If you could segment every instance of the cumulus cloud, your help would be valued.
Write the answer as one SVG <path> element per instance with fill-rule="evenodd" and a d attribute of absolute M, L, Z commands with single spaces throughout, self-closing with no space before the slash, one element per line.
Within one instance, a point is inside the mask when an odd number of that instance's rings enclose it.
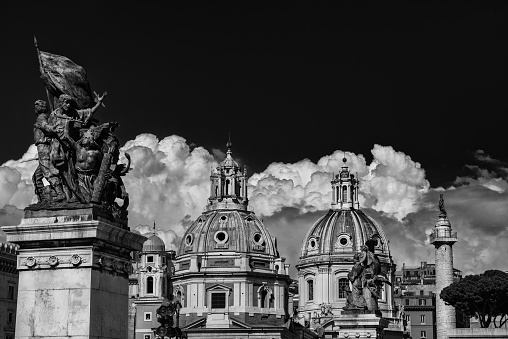
<path fill-rule="evenodd" d="M 154 220 L 165 229 L 171 229 L 177 237 L 182 237 L 186 229 L 186 221 L 190 218 L 195 219 L 203 210 L 209 196 L 209 184 L 210 168 L 218 166 L 218 164 L 212 155 L 202 147 L 190 148 L 185 139 L 175 135 L 159 140 L 153 134 L 143 134 L 128 142 L 121 148 L 122 153 L 130 153 L 132 160 L 132 171 L 125 177 L 124 181 L 128 192 L 131 192 L 131 202 L 129 206 L 129 221 L 131 225 L 144 224 L 148 221 Z"/>
<path fill-rule="evenodd" d="M 372 151 L 373 161 L 368 166 L 363 155 L 357 155 L 350 152 L 336 151 L 331 155 L 322 157 L 316 164 L 307 159 L 292 164 L 274 163 L 270 164 L 264 172 L 255 174 L 249 179 L 251 203 L 259 214 L 270 216 L 285 207 L 297 208 L 303 213 L 329 209 L 331 201 L 331 185 L 332 173 L 338 173 L 343 165 L 342 159 L 345 155 L 350 171 L 359 177 L 361 186 L 360 199 L 361 206 L 368 207 L 396 216 L 399 220 L 409 213 L 416 210 L 419 199 L 431 186 L 425 178 L 425 172 L 419 163 L 412 161 L 410 157 L 401 152 L 395 151 L 392 147 L 375 145 Z"/>
<path fill-rule="evenodd" d="M 388 146 L 373 145 L 372 160 L 368 165 L 363 155 L 339 150 L 330 155 L 324 156 L 315 163 L 307 159 L 288 164 L 277 162 L 270 164 L 263 172 L 253 174 L 248 181 L 250 202 L 273 236 L 278 237 L 280 254 L 286 257 L 295 274 L 294 266 L 298 261 L 302 241 L 311 225 L 331 206 L 331 176 L 342 170 L 344 153 L 351 172 L 360 178 L 360 202 L 363 210 L 381 224 L 391 242 L 390 246 L 393 258 L 398 265 L 418 265 L 420 261 L 434 262 L 434 249 L 429 243 L 428 234 L 434 226 L 438 212 L 437 204 L 440 192 L 445 195 L 445 204 L 453 229 L 459 233 L 459 241 L 454 247 L 456 267 L 467 273 L 478 273 L 490 268 L 508 270 L 504 259 L 508 254 L 507 242 L 508 198 L 508 170 L 503 163 L 489 156 L 483 151 L 476 151 L 476 159 L 485 165 L 467 165 L 472 174 L 457 178 L 451 187 L 431 188 L 422 166 L 407 155 Z M 147 235 L 153 232 L 152 223 L 156 222 L 156 234 L 164 240 L 167 250 L 177 250 L 184 232 L 203 210 L 208 198 L 210 168 L 218 166 L 218 159 L 225 158 L 221 150 L 208 150 L 188 144 L 184 138 L 174 135 L 161 139 L 151 134 L 141 134 L 121 147 L 121 161 L 126 162 L 124 155 L 127 151 L 132 157 L 132 170 L 123 178 L 131 199 L 129 210 L 129 223 L 134 231 Z M 0 166 L 0 225 L 18 224 L 22 216 L 22 209 L 35 201 L 31 177 L 38 163 L 30 159 L 36 158 L 36 148 L 32 144 L 21 159 L 8 161 Z M 0 241 L 6 238 L 0 232 Z"/>
<path fill-rule="evenodd" d="M 134 230 L 136 225 L 145 225 L 155 219 L 161 229 L 170 230 L 164 238 L 169 249 L 175 247 L 174 242 L 183 235 L 191 218 L 195 219 L 202 211 L 209 196 L 209 182 L 210 168 L 219 165 L 212 154 L 202 147 L 191 148 L 182 137 L 174 135 L 160 140 L 152 134 L 142 134 L 127 142 L 121 149 L 121 161 L 126 162 L 124 155 L 126 151 L 131 155 L 132 161 L 131 165 L 132 169 L 123 179 L 130 196 L 129 215 L 129 223 Z M 37 155 L 36 147 L 32 144 L 20 160 L 11 160 L 0 166 L 0 207 L 11 205 L 21 209 L 36 201 L 31 177 L 39 162 L 33 160 Z"/>
<path fill-rule="evenodd" d="M 15 160 L 9 160 L 0 166 L 0 208 L 8 204 L 23 208 L 36 201 L 32 181 L 32 176 L 38 165 L 38 161 L 34 160 L 37 156 L 37 150 L 35 145 L 31 145 L 21 159 Z"/>

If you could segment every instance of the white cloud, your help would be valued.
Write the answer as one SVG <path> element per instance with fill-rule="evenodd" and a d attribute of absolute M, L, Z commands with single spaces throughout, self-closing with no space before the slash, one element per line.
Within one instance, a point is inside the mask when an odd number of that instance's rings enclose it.
<path fill-rule="evenodd" d="M 129 153 L 132 159 L 132 171 L 123 178 L 130 196 L 129 215 L 130 224 L 144 224 L 152 220 L 156 220 L 158 225 L 164 224 L 163 228 L 172 229 L 176 235 L 181 237 L 185 231 L 180 221 L 190 217 L 194 219 L 201 214 L 209 196 L 209 184 L 210 168 L 218 165 L 212 155 L 205 149 L 201 147 L 197 147 L 191 150 L 184 138 L 175 135 L 159 140 L 153 134 L 143 134 L 128 142 L 120 150 Z"/>
<path fill-rule="evenodd" d="M 417 264 L 421 261 L 433 261 L 433 247 L 428 243 L 427 234 L 436 221 L 438 193 L 445 193 L 446 207 L 453 227 L 459 234 L 459 242 L 454 246 L 455 266 L 467 273 L 479 273 L 488 268 L 508 269 L 504 263 L 507 234 L 507 219 L 508 183 L 503 175 L 508 172 L 505 168 L 487 170 L 474 166 L 469 166 L 477 176 L 457 178 L 453 187 L 431 189 L 423 168 L 404 153 L 395 151 L 391 146 L 374 145 L 372 152 L 373 160 L 368 165 L 363 155 L 346 152 L 347 164 L 352 172 L 360 178 L 361 206 L 382 225 L 389 238 L 394 259 L 400 265 L 404 262 L 409 265 Z M 122 162 L 126 161 L 123 155 L 127 151 L 132 157 L 132 170 L 123 178 L 132 201 L 129 207 L 129 223 L 132 229 L 150 235 L 154 219 L 157 224 L 157 235 L 163 239 L 168 249 L 176 250 L 187 227 L 201 213 L 209 195 L 209 182 L 210 168 L 218 165 L 216 159 L 224 155 L 222 151 L 189 146 L 184 138 L 174 135 L 160 140 L 151 134 L 142 134 L 122 146 Z M 324 156 L 315 163 L 307 159 L 290 164 L 273 162 L 263 172 L 253 174 L 249 180 L 250 203 L 258 215 L 265 217 L 267 227 L 273 235 L 279 236 L 279 250 L 282 256 L 288 256 L 288 263 L 294 266 L 298 260 L 300 245 L 307 230 L 330 206 L 332 172 L 339 173 L 344 152 L 338 150 L 332 154 Z M 25 161 L 36 157 L 36 149 L 32 144 L 20 160 L 9 160 L 0 167 L 0 209 L 0 223 L 7 224 L 19 222 L 23 208 L 35 201 L 31 178 L 38 161 Z"/>
<path fill-rule="evenodd" d="M 331 155 L 322 157 L 316 164 L 307 159 L 302 160 L 293 164 L 273 163 L 269 165 L 265 171 L 253 175 L 249 180 L 251 191 L 251 202 L 257 213 L 268 216 L 279 211 L 285 207 L 297 208 L 303 213 L 319 210 L 325 210 L 330 207 L 331 199 L 331 182 L 333 172 L 338 173 L 343 165 L 344 152 L 336 151 Z M 356 155 L 350 152 L 346 152 L 347 165 L 352 173 L 359 175 L 361 188 L 360 204 L 395 216 L 400 219 L 409 213 L 417 209 L 417 204 L 422 194 L 426 192 L 430 186 L 425 177 L 425 172 L 417 162 L 412 161 L 410 157 L 401 152 L 397 152 L 391 147 L 375 145 L 372 151 L 373 157 L 372 163 L 367 166 L 363 155 Z"/>

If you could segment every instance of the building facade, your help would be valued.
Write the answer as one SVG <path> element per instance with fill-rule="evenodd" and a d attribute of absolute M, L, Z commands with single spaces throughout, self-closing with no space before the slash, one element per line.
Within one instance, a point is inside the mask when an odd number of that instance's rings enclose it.
<path fill-rule="evenodd" d="M 290 279 L 285 259 L 279 255 L 276 242 L 262 222 L 248 206 L 246 169 L 242 170 L 232 157 L 231 144 L 229 141 L 226 158 L 217 169 L 212 170 L 210 196 L 205 210 L 188 229 L 183 237 L 175 263 L 175 273 L 173 277 L 173 297 L 181 302 L 180 319 L 180 327 L 188 338 L 206 338 L 210 337 L 231 338 L 293 338 L 292 325 L 289 321 L 288 302 Z"/>
<path fill-rule="evenodd" d="M 407 331 L 413 339 L 434 339 L 437 337 L 436 296 L 436 273 L 435 264 L 425 262 L 421 262 L 421 266 L 409 267 L 403 263 L 402 269 L 395 272 L 394 298 L 397 309 L 402 313 Z M 469 327 L 469 317 L 458 309 L 455 313 L 455 320 L 457 328 L 465 328 Z M 462 277 L 462 272 L 454 267 L 453 272 L 453 282 L 459 281 Z"/>
<path fill-rule="evenodd" d="M 166 250 L 163 240 L 156 235 L 154 225 L 154 233 L 143 244 L 142 250 L 138 253 L 134 253 L 133 268 L 133 272 L 129 278 L 129 288 L 130 304 L 129 321 L 130 329 L 129 338 L 138 339 L 154 339 L 156 330 L 162 324 L 158 322 L 157 315 L 157 309 L 162 306 L 167 306 L 171 303 L 172 295 L 171 275 L 173 270 L 173 261 L 175 258 L 175 252 Z M 179 325 L 173 322 L 172 327 L 176 327 Z"/>
<path fill-rule="evenodd" d="M 15 335 L 15 325 L 17 302 L 18 281 L 17 264 L 16 253 L 17 255 L 18 246 L 10 243 L 0 243 L 0 338 L 10 339 L 14 339 Z"/>

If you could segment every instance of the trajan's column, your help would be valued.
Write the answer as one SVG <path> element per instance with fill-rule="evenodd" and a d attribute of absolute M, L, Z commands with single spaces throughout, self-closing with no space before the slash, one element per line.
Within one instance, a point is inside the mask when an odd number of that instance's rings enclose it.
<path fill-rule="evenodd" d="M 437 339 L 447 339 L 447 330 L 456 327 L 456 319 L 455 310 L 453 306 L 448 305 L 441 299 L 440 294 L 443 289 L 453 283 L 453 251 L 452 246 L 457 240 L 457 232 L 452 232 L 450 221 L 448 220 L 446 211 L 444 207 L 444 200 L 441 193 L 439 204 L 440 213 L 433 232 L 430 236 L 430 243 L 435 246 L 436 287 L 436 311 Z"/>

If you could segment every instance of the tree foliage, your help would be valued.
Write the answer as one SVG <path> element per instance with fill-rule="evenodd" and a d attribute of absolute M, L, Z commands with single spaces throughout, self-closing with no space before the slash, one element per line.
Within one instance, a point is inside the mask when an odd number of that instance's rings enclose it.
<path fill-rule="evenodd" d="M 498 270 L 487 270 L 483 274 L 475 275 L 469 275 L 461 280 L 450 285 L 442 290 L 440 297 L 449 305 L 461 310 L 471 317 L 475 317 L 479 319 L 481 327 L 487 328 L 492 322 L 495 327 L 500 327 L 506 323 L 508 319 L 508 274 Z"/>

